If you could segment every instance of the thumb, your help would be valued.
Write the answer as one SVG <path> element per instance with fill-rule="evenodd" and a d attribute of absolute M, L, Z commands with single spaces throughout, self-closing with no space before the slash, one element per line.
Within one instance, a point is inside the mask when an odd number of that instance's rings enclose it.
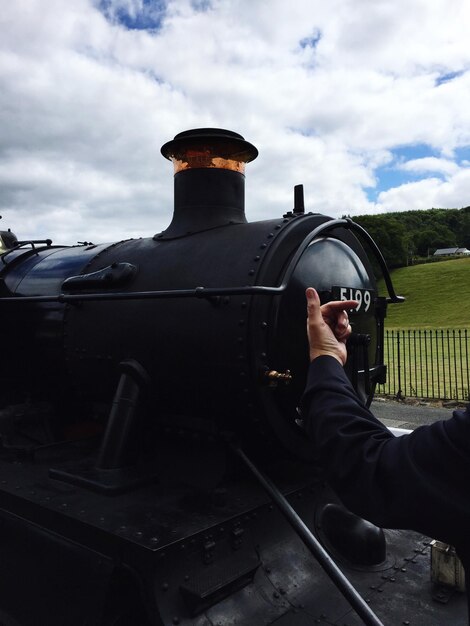
<path fill-rule="evenodd" d="M 307 307 L 309 322 L 317 323 L 322 322 L 322 316 L 320 308 L 320 299 L 316 290 L 310 287 L 306 289 Z"/>

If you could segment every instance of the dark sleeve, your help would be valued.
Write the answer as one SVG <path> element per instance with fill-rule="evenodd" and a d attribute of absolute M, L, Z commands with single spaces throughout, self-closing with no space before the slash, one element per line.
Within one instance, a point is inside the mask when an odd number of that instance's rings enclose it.
<path fill-rule="evenodd" d="M 346 506 L 354 512 L 381 527 L 413 529 L 455 545 L 466 539 L 470 525 L 470 411 L 455 411 L 452 418 L 418 428 L 409 435 L 394 437 L 384 425 L 361 403 L 338 361 L 332 357 L 324 356 L 314 360 L 309 369 L 307 386 L 301 402 L 301 411 L 306 430 L 311 438 L 329 481 Z"/>

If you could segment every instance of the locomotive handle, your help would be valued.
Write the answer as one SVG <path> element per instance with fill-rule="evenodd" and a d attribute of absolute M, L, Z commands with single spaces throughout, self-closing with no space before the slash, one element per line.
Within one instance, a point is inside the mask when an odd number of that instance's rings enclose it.
<path fill-rule="evenodd" d="M 395 292 L 388 268 L 385 260 L 380 250 L 375 242 L 368 232 L 362 227 L 349 218 L 342 218 L 340 219 L 330 220 L 321 224 L 310 232 L 299 246 L 286 271 L 282 285 L 276 289 L 285 290 L 301 256 L 314 239 L 323 234 L 338 227 L 343 227 L 351 231 L 355 231 L 361 235 L 370 248 L 380 265 L 389 295 L 388 302 L 395 303 L 401 303 L 406 299 L 402 296 L 398 296 Z"/>
<path fill-rule="evenodd" d="M 383 624 L 329 555 L 274 483 L 258 469 L 246 455 L 243 450 L 236 445 L 231 444 L 231 448 L 250 470 L 278 507 L 280 511 L 309 550 L 314 556 L 338 589 L 367 626 L 384 626 Z"/>
<path fill-rule="evenodd" d="M 379 248 L 369 233 L 361 226 L 349 218 L 345 218 L 349 224 L 348 228 L 357 231 L 364 239 L 368 244 L 375 256 L 382 270 L 383 275 L 389 294 L 388 302 L 395 303 L 401 303 L 405 301 L 405 298 L 396 294 L 393 285 L 388 267 L 384 258 Z"/>

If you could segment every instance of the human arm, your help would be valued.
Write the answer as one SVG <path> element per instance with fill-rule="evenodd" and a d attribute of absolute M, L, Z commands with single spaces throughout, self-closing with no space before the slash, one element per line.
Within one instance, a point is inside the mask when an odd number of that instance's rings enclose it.
<path fill-rule="evenodd" d="M 413 529 L 456 544 L 467 534 L 470 526 L 470 416 L 468 412 L 456 412 L 450 420 L 418 428 L 411 435 L 395 438 L 382 423 L 378 421 L 359 399 L 343 370 L 342 364 L 345 353 L 343 337 L 338 338 L 335 332 L 338 319 L 334 316 L 322 324 L 318 316 L 324 314 L 317 298 L 308 298 L 308 327 L 311 362 L 305 394 L 300 405 L 305 426 L 329 481 L 348 508 L 380 526 Z"/>

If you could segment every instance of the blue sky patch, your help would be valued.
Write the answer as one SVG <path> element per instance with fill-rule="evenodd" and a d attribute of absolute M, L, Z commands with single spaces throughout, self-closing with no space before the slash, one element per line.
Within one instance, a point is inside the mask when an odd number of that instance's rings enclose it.
<path fill-rule="evenodd" d="M 455 151 L 455 158 L 456 162 L 460 164 L 463 161 L 470 161 L 470 146 L 463 146 L 465 147 L 456 148 Z"/>
<path fill-rule="evenodd" d="M 203 12 L 207 11 L 211 9 L 212 9 L 212 5 L 211 0 L 192 0 L 191 3 L 192 8 L 196 11 Z"/>
<path fill-rule="evenodd" d="M 413 177 L 412 173 L 395 169 L 392 165 L 387 165 L 376 169 L 374 173 L 377 181 L 376 187 L 371 187 L 366 189 L 368 199 L 372 202 L 376 201 L 378 196 L 381 192 L 391 188 L 397 187 L 405 183 L 410 181 Z"/>
<path fill-rule="evenodd" d="M 451 72 L 443 74 L 436 79 L 435 83 L 436 87 L 444 83 L 449 82 L 458 77 L 464 74 L 464 71 L 454 71 L 456 72 Z"/>
<path fill-rule="evenodd" d="M 411 144 L 391 150 L 394 157 L 394 162 L 404 162 L 410 160 L 428 157 L 440 157 L 439 152 L 427 144 Z"/>
<path fill-rule="evenodd" d="M 368 199 L 372 202 L 376 201 L 379 194 L 383 191 L 411 182 L 425 178 L 422 172 L 405 171 L 396 166 L 407 161 L 429 157 L 440 157 L 440 153 L 430 146 L 425 144 L 402 146 L 391 151 L 394 157 L 393 161 L 383 166 L 376 169 L 374 173 L 377 181 L 376 187 L 366 189 Z M 439 173 L 433 172 L 432 178 L 440 177 L 444 179 L 443 175 Z"/>
<path fill-rule="evenodd" d="M 312 48 L 313 49 L 317 46 L 321 39 L 321 31 L 317 31 L 311 35 L 300 40 L 299 44 L 302 49 L 308 48 Z"/>
<path fill-rule="evenodd" d="M 149 30 L 154 31 L 160 29 L 166 12 L 166 4 L 165 0 L 139 0 L 132 2 L 123 2 L 119 0 L 99 0 L 97 6 L 109 21 L 120 24 L 130 30 Z"/>

